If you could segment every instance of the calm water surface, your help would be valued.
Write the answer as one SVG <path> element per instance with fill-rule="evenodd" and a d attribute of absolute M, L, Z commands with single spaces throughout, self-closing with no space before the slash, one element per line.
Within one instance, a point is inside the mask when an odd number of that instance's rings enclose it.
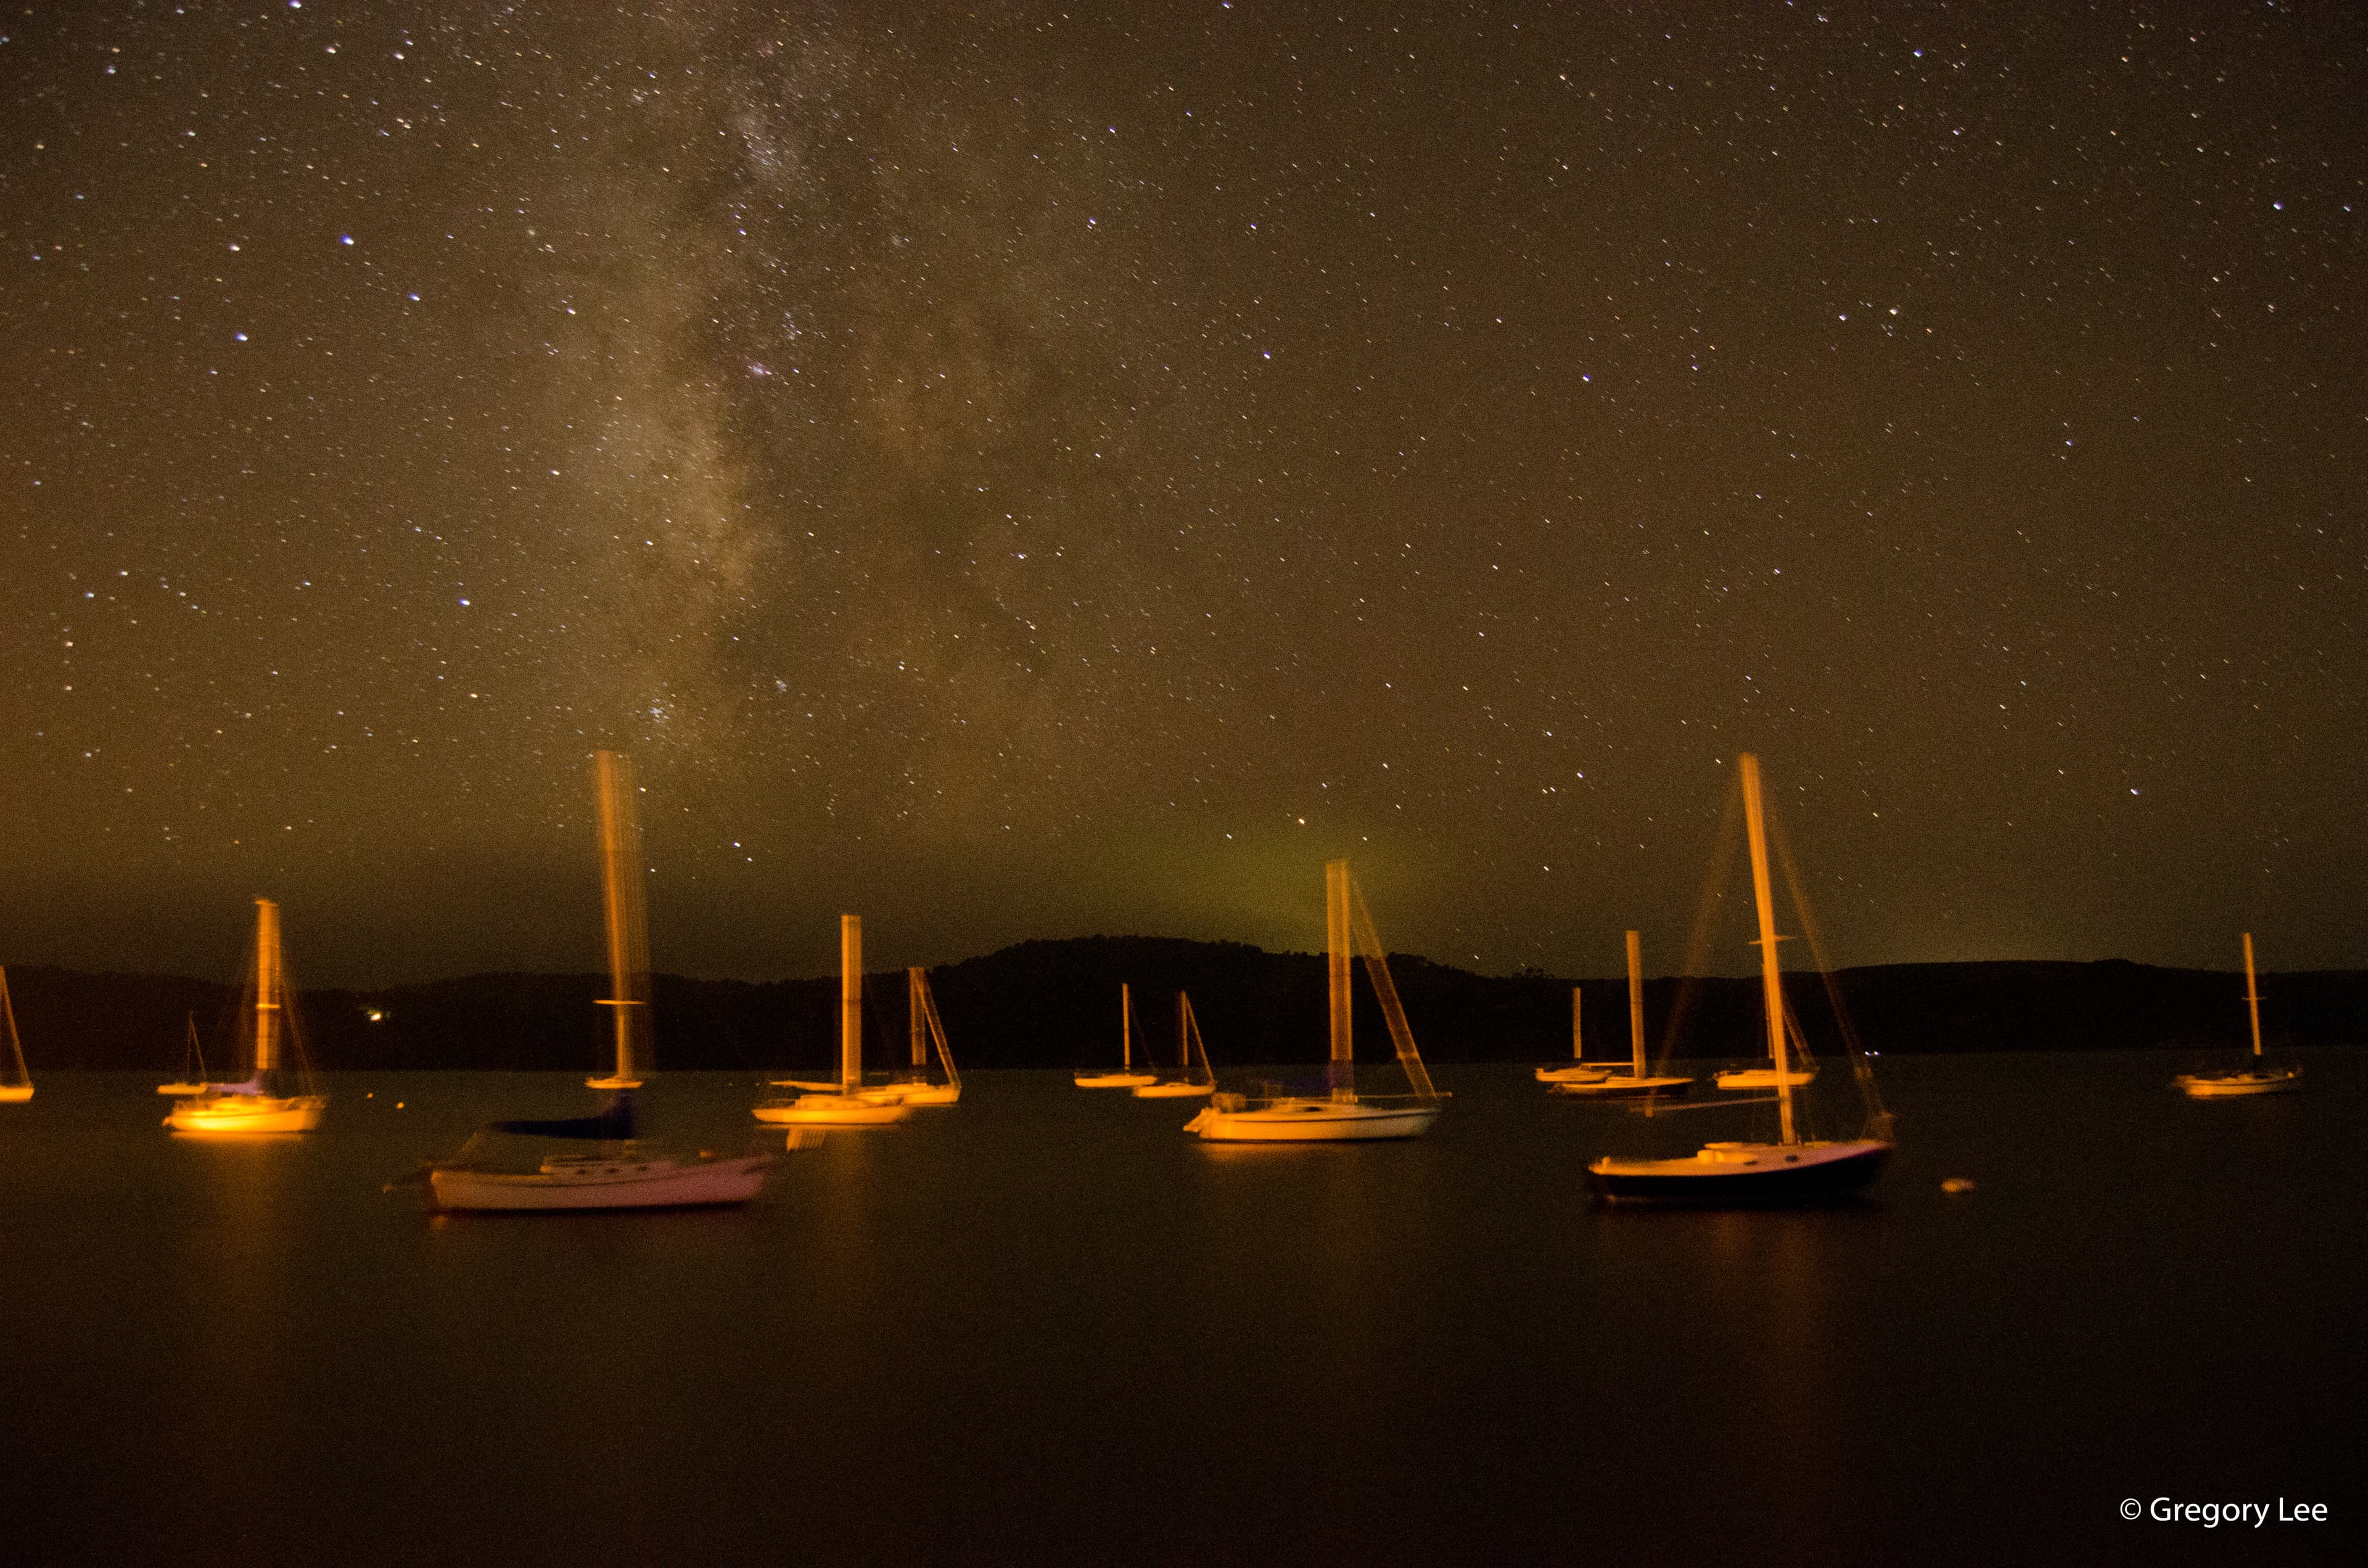
<path fill-rule="evenodd" d="M 1884 1058 L 1903 1151 L 1868 1201 L 1819 1211 L 1660 1213 L 1591 1207 L 1580 1174 L 1592 1156 L 1741 1134 L 1752 1111 L 1658 1118 L 1548 1099 L 1520 1068 L 1442 1070 L 1456 1096 L 1431 1138 L 1402 1145 L 1228 1151 L 1178 1134 L 1194 1106 L 1071 1089 L 1064 1074 L 973 1074 L 961 1106 L 790 1154 L 748 1210 L 659 1215 L 435 1219 L 384 1183 L 494 1115 L 566 1114 L 590 1097 L 557 1074 L 334 1074 L 324 1130 L 282 1142 L 198 1142 L 166 1134 L 151 1078 L 49 1073 L 32 1106 L 0 1111 L 0 1559 L 15 1562 L 680 1564 L 794 1562 L 2125 1562 L 2367 1561 L 2361 1141 L 2368 1053 L 2320 1052 L 2299 1096 L 2198 1106 L 2173 1095 L 2162 1056 Z M 748 1079 L 677 1074 L 650 1091 L 664 1132 L 717 1148 L 747 1139 Z M 2325 1502 L 2331 1523 L 2246 1529 L 2122 1520 L 2123 1500 Z"/>

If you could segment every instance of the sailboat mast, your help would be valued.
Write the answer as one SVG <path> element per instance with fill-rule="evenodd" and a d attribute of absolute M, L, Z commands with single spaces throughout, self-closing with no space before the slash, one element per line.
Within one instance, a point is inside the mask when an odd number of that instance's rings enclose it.
<path fill-rule="evenodd" d="M 257 1077 L 278 1067 L 276 1017 L 279 1010 L 279 978 L 280 954 L 277 904 L 273 901 L 257 899 L 256 990 L 254 1042 L 254 1068 Z"/>
<path fill-rule="evenodd" d="M 1576 1063 L 1583 1058 L 1581 1032 L 1581 987 L 1574 985 L 1572 989 L 1572 1022 L 1573 1059 Z"/>
<path fill-rule="evenodd" d="M 1764 1014 L 1770 1054 L 1774 1067 L 1779 1096 L 1782 1142 L 1788 1146 L 1797 1142 L 1788 1076 L 1780 965 L 1774 923 L 1759 773 L 1756 756 L 1746 753 L 1740 758 L 1745 812 L 1748 833 L 1754 892 L 1759 934 Z"/>
<path fill-rule="evenodd" d="M 2247 996 L 2250 1024 L 2252 1054 L 2258 1060 L 2262 1053 L 2258 1006 L 2259 1000 L 2251 935 L 2248 932 L 2243 934 L 2243 945 L 2247 979 Z"/>
<path fill-rule="evenodd" d="M 1348 862 L 1344 859 L 1326 863 L 1327 959 L 1331 1078 L 1334 1098 L 1349 1097 L 1353 1058 L 1351 994 L 1350 988 L 1351 936 L 1349 928 Z"/>
<path fill-rule="evenodd" d="M 908 1001 L 911 1065 L 915 1070 L 925 1070 L 927 1066 L 928 1030 L 923 996 L 924 984 L 921 968 L 911 966 L 908 970 Z"/>
<path fill-rule="evenodd" d="M 614 1071 L 608 1079 L 591 1081 L 596 1087 L 632 1087 L 645 1064 L 636 1060 L 636 1042 L 643 1026 L 635 1013 L 645 1006 L 641 991 L 646 968 L 646 933 L 642 897 L 642 858 L 634 800 L 634 776 L 631 760 L 620 753 L 599 751 L 595 754 L 596 792 L 599 825 L 605 936 L 611 979 L 611 996 L 602 1003 L 613 1008 Z"/>
<path fill-rule="evenodd" d="M 1129 983 L 1121 982 L 1121 1016 L 1122 1071 L 1131 1071 L 1132 1009 Z"/>
<path fill-rule="evenodd" d="M 1639 931 L 1628 930 L 1625 935 L 1634 1077 L 1641 1079 L 1646 1075 L 1643 994 L 1641 972 L 1641 940 Z"/>
<path fill-rule="evenodd" d="M 840 967 L 841 974 L 839 1034 L 840 1038 L 840 1077 L 842 1088 L 851 1094 L 861 1081 L 861 924 L 860 915 L 842 915 Z"/>

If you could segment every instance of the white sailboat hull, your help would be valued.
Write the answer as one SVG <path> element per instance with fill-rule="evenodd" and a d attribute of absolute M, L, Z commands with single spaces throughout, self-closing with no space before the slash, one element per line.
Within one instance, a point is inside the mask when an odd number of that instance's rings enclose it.
<path fill-rule="evenodd" d="M 1105 1073 L 1081 1073 L 1075 1075 L 1073 1081 L 1076 1087 L 1092 1089 L 1138 1088 L 1156 1083 L 1156 1074 L 1148 1073 L 1109 1072 Z"/>
<path fill-rule="evenodd" d="M 745 1203 L 756 1196 L 774 1158 L 770 1153 L 679 1164 L 670 1160 L 575 1158 L 548 1161 L 540 1171 L 509 1173 L 463 1168 L 432 1168 L 427 1178 L 433 1206 L 442 1210 L 484 1212 L 516 1212 L 700 1207 Z"/>
<path fill-rule="evenodd" d="M 17 1104 L 30 1101 L 34 1093 L 34 1085 L 28 1084 L 0 1086 L 0 1104 Z"/>
<path fill-rule="evenodd" d="M 1322 1098 L 1284 1099 L 1245 1108 L 1205 1108 L 1184 1128 L 1209 1142 L 1291 1142 L 1402 1139 L 1425 1134 L 1437 1119 L 1440 1109 L 1436 1104 L 1387 1105 Z"/>
<path fill-rule="evenodd" d="M 165 1119 L 164 1125 L 184 1132 L 218 1133 L 298 1133 L 317 1130 L 325 1110 L 326 1096 L 307 1096 L 284 1098 L 245 1095 L 198 1096 L 184 1100 Z"/>
<path fill-rule="evenodd" d="M 2191 1098 L 2229 1097 L 2286 1092 L 2297 1088 L 2301 1074 L 2298 1069 L 2278 1072 L 2246 1072 L 2223 1074 L 2186 1074 L 2174 1079 L 2174 1084 Z"/>
<path fill-rule="evenodd" d="M 952 1105 L 958 1103 L 961 1096 L 961 1085 L 957 1084 L 928 1084 L 897 1088 L 900 1104 L 916 1107 Z"/>
<path fill-rule="evenodd" d="M 1609 1070 L 1587 1065 L 1570 1064 L 1562 1066 L 1542 1066 L 1535 1069 L 1534 1074 L 1537 1081 L 1549 1084 L 1598 1083 L 1609 1075 Z"/>
<path fill-rule="evenodd" d="M 1201 1096 L 1212 1093 L 1215 1086 L 1213 1083 L 1195 1083 L 1179 1081 L 1155 1082 L 1135 1086 L 1132 1091 L 1133 1097 L 1151 1099 Z"/>
<path fill-rule="evenodd" d="M 867 1095 L 808 1094 L 791 1100 L 761 1103 L 751 1109 L 755 1119 L 769 1124 L 838 1126 L 881 1125 L 903 1121 L 911 1115 L 909 1103 Z"/>
<path fill-rule="evenodd" d="M 1782 1144 L 1713 1142 L 1690 1158 L 1652 1160 L 1599 1159 L 1588 1167 L 1590 1187 L 1606 1200 L 1732 1203 L 1803 1201 L 1836 1198 L 1859 1189 L 1883 1169 L 1895 1147 L 1885 1141 L 1861 1141 Z"/>
<path fill-rule="evenodd" d="M 1600 1081 L 1578 1083 L 1557 1083 L 1551 1091 L 1561 1096 L 1578 1098 L 1618 1098 L 1659 1096 L 1679 1097 L 1688 1094 L 1694 1081 L 1691 1076 L 1667 1075 L 1648 1075 L 1639 1078 L 1632 1074 L 1608 1074 Z"/>
<path fill-rule="evenodd" d="M 1771 1089 L 1779 1086 L 1779 1074 L 1773 1067 L 1726 1071 L 1714 1075 L 1715 1087 L 1724 1090 L 1750 1090 Z M 1817 1069 L 1812 1068 L 1789 1070 L 1782 1074 L 1782 1082 L 1787 1086 L 1798 1087 L 1814 1081 Z"/>

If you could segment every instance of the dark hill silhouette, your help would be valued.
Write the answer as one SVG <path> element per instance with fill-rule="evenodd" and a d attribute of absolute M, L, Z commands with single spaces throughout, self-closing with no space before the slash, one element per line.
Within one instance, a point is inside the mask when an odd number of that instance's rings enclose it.
<path fill-rule="evenodd" d="M 1189 990 L 1212 1058 L 1218 1064 L 1317 1062 L 1326 1048 L 1323 958 L 1172 938 L 1094 937 L 1027 942 L 929 971 L 958 1063 L 966 1067 L 1105 1065 L 1119 1054 L 1119 983 L 1134 986 L 1141 1052 L 1160 1062 L 1174 1060 L 1173 993 Z M 1836 979 L 1864 1043 L 1884 1052 L 2240 1047 L 2247 1037 L 2241 975 L 2106 960 L 1893 965 L 1842 971 Z M 604 1041 L 600 976 L 495 973 L 370 991 L 322 990 L 301 996 L 304 1031 L 317 1064 L 335 1069 L 588 1069 L 598 1064 Z M 193 980 L 27 967 L 9 971 L 17 1017 L 33 1067 L 177 1071 L 186 1015 L 195 1015 L 218 1073 L 233 1060 L 235 987 Z M 754 983 L 657 976 L 653 994 L 659 1067 L 826 1074 L 836 1066 L 836 976 Z M 1570 980 L 1533 972 L 1490 978 L 1404 954 L 1390 965 L 1427 1061 L 1543 1061 L 1568 1056 Z M 2343 971 L 2261 975 L 2265 1038 L 2275 1047 L 2368 1041 L 2368 972 Z M 1679 1056 L 1748 1057 L 1760 1038 L 1756 979 L 1647 982 L 1647 1040 L 1657 1057 L 1681 994 L 1691 994 Z M 904 977 L 894 972 L 867 978 L 868 1050 L 876 1067 L 902 1055 L 906 1039 Z M 1627 1040 L 1625 978 L 1582 979 L 1589 1056 L 1624 1054 Z M 1817 978 L 1788 975 L 1788 996 L 1820 1056 L 1839 1050 L 1838 1030 Z M 1355 1015 L 1362 1058 L 1386 1060 L 1388 1035 L 1360 971 Z"/>

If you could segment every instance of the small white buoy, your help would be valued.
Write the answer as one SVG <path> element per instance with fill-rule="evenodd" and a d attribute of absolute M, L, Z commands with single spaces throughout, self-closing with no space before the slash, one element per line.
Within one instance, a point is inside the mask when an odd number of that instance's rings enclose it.
<path fill-rule="evenodd" d="M 1976 1184 L 1972 1178 L 1959 1177 L 1951 1177 L 1943 1180 L 1941 1185 L 1942 1192 L 1952 1195 L 1960 1195 L 1974 1192 L 1976 1188 Z"/>

